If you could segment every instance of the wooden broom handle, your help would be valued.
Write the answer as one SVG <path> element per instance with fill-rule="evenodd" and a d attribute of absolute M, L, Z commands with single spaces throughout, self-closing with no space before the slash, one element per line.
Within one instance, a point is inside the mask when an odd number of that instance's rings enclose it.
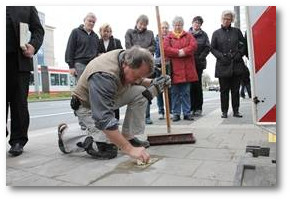
<path fill-rule="evenodd" d="M 161 65 L 162 75 L 166 75 L 166 66 L 164 53 L 163 40 L 161 29 L 161 25 L 159 12 L 159 8 L 160 7 L 156 6 L 156 14 L 158 27 L 158 31 L 159 43 L 161 59 Z M 169 134 L 171 131 L 170 121 L 169 102 L 168 91 L 168 87 L 166 86 L 164 89 L 165 108 L 166 113 L 167 131 Z"/>

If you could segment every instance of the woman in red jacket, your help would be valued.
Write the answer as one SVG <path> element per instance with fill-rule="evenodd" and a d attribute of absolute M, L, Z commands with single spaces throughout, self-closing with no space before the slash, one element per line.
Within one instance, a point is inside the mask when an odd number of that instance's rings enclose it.
<path fill-rule="evenodd" d="M 165 56 L 171 60 L 172 72 L 172 80 L 171 97 L 173 117 L 173 121 L 180 121 L 181 109 L 183 112 L 184 120 L 193 120 L 193 117 L 190 113 L 190 83 L 193 82 L 198 81 L 198 77 L 196 69 L 193 55 L 197 48 L 197 43 L 194 37 L 189 33 L 183 30 L 184 21 L 182 17 L 175 17 L 173 21 L 173 31 L 169 33 L 168 37 L 164 38 L 164 48 Z"/>

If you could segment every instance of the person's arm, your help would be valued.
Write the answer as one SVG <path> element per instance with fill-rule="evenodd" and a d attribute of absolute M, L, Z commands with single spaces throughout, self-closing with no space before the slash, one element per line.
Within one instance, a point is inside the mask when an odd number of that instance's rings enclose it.
<path fill-rule="evenodd" d="M 132 29 L 128 29 L 125 35 L 125 47 L 126 49 L 130 49 L 133 45 L 132 40 Z"/>
<path fill-rule="evenodd" d="M 69 66 L 70 69 L 74 69 L 75 68 L 74 65 L 74 60 L 76 45 L 76 34 L 74 29 L 71 33 L 69 38 L 68 41 L 65 54 L 65 61 Z"/>
<path fill-rule="evenodd" d="M 103 131 L 112 143 L 113 143 L 121 149 L 121 151 L 133 158 L 140 160 L 145 163 L 148 163 L 150 159 L 150 155 L 149 154 L 145 149 L 144 147 L 134 147 L 126 140 L 122 134 L 120 134 L 119 130 L 112 130 L 114 131 L 107 130 L 103 130 Z"/>
<path fill-rule="evenodd" d="M 212 36 L 211 45 L 211 53 L 218 59 L 222 59 L 223 57 L 222 51 L 221 53 L 218 49 L 218 35 L 217 37 L 218 32 L 216 31 L 215 31 Z"/>
<path fill-rule="evenodd" d="M 136 158 L 144 162 L 149 162 L 150 156 L 146 151 L 144 147 L 133 147 L 119 131 L 118 126 L 118 121 L 114 115 L 114 98 L 116 94 L 118 88 L 116 80 L 112 75 L 104 73 L 94 73 L 89 79 L 89 87 L 90 101 L 92 112 L 92 116 L 95 121 L 95 125 L 98 129 L 103 131 L 112 143 L 116 145 L 125 153 L 134 158 Z"/>
<path fill-rule="evenodd" d="M 156 44 L 153 32 L 151 30 L 150 32 L 151 42 L 149 47 L 148 48 L 148 49 L 153 55 L 155 53 L 156 45 Z"/>
<path fill-rule="evenodd" d="M 166 57 L 170 58 L 179 57 L 179 49 L 177 48 L 172 47 L 171 43 L 172 41 L 170 40 L 174 40 L 170 37 L 165 37 L 163 41 L 164 41 L 164 52 Z"/>
<path fill-rule="evenodd" d="M 115 49 L 123 49 L 121 42 L 119 39 L 114 39 L 116 40 L 116 44 L 117 48 Z"/>
<path fill-rule="evenodd" d="M 197 43 L 196 39 L 191 35 L 193 34 L 187 33 L 188 34 L 184 37 L 187 37 L 185 38 L 188 42 L 189 41 L 188 45 L 183 48 L 182 49 L 184 53 L 184 56 L 191 56 L 193 55 L 193 51 L 194 53 L 197 49 Z"/>
<path fill-rule="evenodd" d="M 33 46 L 35 50 L 34 53 L 35 55 L 41 46 L 43 42 L 44 36 L 44 30 L 41 24 L 38 16 L 38 12 L 34 6 L 32 6 L 30 16 L 29 29 L 31 33 L 31 40 L 30 38 L 29 44 Z"/>
<path fill-rule="evenodd" d="M 26 44 L 25 45 L 26 48 L 23 50 L 23 54 L 27 57 L 31 58 L 35 54 L 37 53 L 43 42 L 44 36 L 44 30 L 40 22 L 36 8 L 33 6 L 31 6 L 30 13 L 29 12 L 30 17 L 29 26 L 29 30 L 31 33 L 31 37 L 30 41 Z"/>
<path fill-rule="evenodd" d="M 209 39 L 206 33 L 206 32 L 203 31 L 205 42 L 204 47 L 201 53 L 200 54 L 200 59 L 205 59 L 208 55 L 210 51 L 210 46 Z"/>

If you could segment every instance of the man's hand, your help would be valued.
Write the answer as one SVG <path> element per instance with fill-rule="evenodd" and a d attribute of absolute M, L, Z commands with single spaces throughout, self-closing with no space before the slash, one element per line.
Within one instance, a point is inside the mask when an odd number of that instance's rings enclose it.
<path fill-rule="evenodd" d="M 77 74 L 75 68 L 70 68 L 69 70 L 71 75 L 73 76 L 77 76 Z"/>
<path fill-rule="evenodd" d="M 25 47 L 23 50 L 24 57 L 25 56 L 31 58 L 32 58 L 35 52 L 35 48 L 30 44 L 25 44 L 26 49 Z"/>
<path fill-rule="evenodd" d="M 141 161 L 144 163 L 148 163 L 150 159 L 150 157 L 149 152 L 148 154 L 144 147 L 133 147 L 128 153 L 128 155 Z"/>

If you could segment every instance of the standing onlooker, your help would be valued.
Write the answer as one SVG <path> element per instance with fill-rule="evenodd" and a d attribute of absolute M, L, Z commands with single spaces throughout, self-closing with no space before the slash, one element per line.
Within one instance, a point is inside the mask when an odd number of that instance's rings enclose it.
<path fill-rule="evenodd" d="M 157 34 L 155 41 L 156 39 L 156 43 L 155 60 L 155 66 L 157 67 L 155 71 L 155 73 L 156 77 L 157 77 L 161 76 L 162 72 L 161 67 L 161 56 L 159 42 L 159 37 Z M 160 120 L 164 119 L 164 107 L 163 94 L 159 94 L 157 97 L 157 102 L 159 117 Z M 161 23 L 161 31 L 163 39 L 168 35 L 169 31 L 169 23 L 166 21 L 165 21 Z M 170 75 L 170 62 L 167 58 L 165 61 L 166 67 L 166 74 L 169 75 Z M 171 99 L 170 92 L 170 88 L 168 88 L 169 103 L 170 113 L 171 111 L 171 104 L 170 97 Z"/>
<path fill-rule="evenodd" d="M 101 38 L 99 41 L 99 54 L 105 53 L 116 49 L 123 49 L 121 42 L 119 39 L 113 37 L 112 34 L 112 29 L 110 25 L 106 23 L 100 27 L 99 31 Z M 117 109 L 113 112 L 115 112 L 115 117 L 118 121 L 120 118 L 119 109 Z"/>
<path fill-rule="evenodd" d="M 87 64 L 94 58 L 98 56 L 98 49 L 99 39 L 97 34 L 93 30 L 96 21 L 96 17 L 94 13 L 88 13 L 84 19 L 84 24 L 82 24 L 77 28 L 73 29 L 70 36 L 67 44 L 67 48 L 65 54 L 65 60 L 68 64 L 70 69 L 70 73 L 72 76 L 76 76 L 76 81 L 78 81 L 84 70 Z M 87 128 L 79 118 L 79 124 L 82 130 L 84 130 Z"/>
<path fill-rule="evenodd" d="M 250 98 L 252 97 L 251 94 L 250 76 L 250 73 L 248 67 L 245 67 L 245 71 L 241 76 L 241 89 L 240 94 L 242 98 L 245 98 L 245 90 L 247 91 L 249 99 Z"/>
<path fill-rule="evenodd" d="M 145 15 L 140 15 L 138 18 L 134 29 L 128 29 L 125 36 L 125 43 L 126 49 L 128 49 L 135 45 L 137 45 L 141 47 L 149 50 L 152 54 L 153 55 L 155 51 L 155 41 L 153 32 L 151 30 L 147 30 L 147 27 L 149 23 L 149 18 Z M 147 124 L 151 124 L 153 123 L 150 117 L 150 106 L 151 102 L 148 102 L 148 104 L 146 110 L 146 114 L 145 123 Z"/>
<path fill-rule="evenodd" d="M 242 98 L 245 98 L 245 91 L 246 89 L 249 97 L 250 98 L 252 97 L 251 92 L 250 74 L 250 72 L 248 68 L 249 67 L 246 67 L 244 72 L 241 77 L 241 89 L 240 94 Z M 245 32 L 245 55 L 248 59 L 248 52 L 247 39 L 247 35 Z"/>
<path fill-rule="evenodd" d="M 221 28 L 215 31 L 212 36 L 211 47 L 211 51 L 216 58 L 217 58 L 216 62 L 215 77 L 219 78 L 220 90 L 221 109 L 222 113 L 222 118 L 228 118 L 229 98 L 229 92 L 231 89 L 231 94 L 233 114 L 234 117 L 243 117 L 239 112 L 239 107 L 240 101 L 239 97 L 240 79 L 240 75 L 237 75 L 236 71 L 239 63 L 244 62 L 242 58 L 244 54 L 244 38 L 239 28 L 231 27 L 231 23 L 235 20 L 235 14 L 231 11 L 224 11 L 222 14 L 222 23 Z"/>
<path fill-rule="evenodd" d="M 184 120 L 193 120 L 193 117 L 190 112 L 190 83 L 193 82 L 198 81 L 198 76 L 196 70 L 195 63 L 193 55 L 197 48 L 197 43 L 194 37 L 189 33 L 183 30 L 184 21 L 182 17 L 175 17 L 173 21 L 173 31 L 168 34 L 164 41 L 164 46 L 165 56 L 171 60 L 172 70 L 172 76 L 171 99 L 173 115 L 173 121 L 180 121 L 181 108 L 184 116 Z"/>
<path fill-rule="evenodd" d="M 84 24 L 82 24 L 77 28 L 73 29 L 69 38 L 65 54 L 65 61 L 69 66 L 71 75 L 76 76 L 76 80 L 78 81 L 87 64 L 94 58 L 98 55 L 98 49 L 99 39 L 97 34 L 93 30 L 96 21 L 96 17 L 94 13 L 88 13 L 84 19 Z"/>
<path fill-rule="evenodd" d="M 14 156 L 22 154 L 24 147 L 28 140 L 29 115 L 27 99 L 28 95 L 29 87 L 30 73 L 33 69 L 33 63 L 32 56 L 35 55 L 42 44 L 44 36 L 44 30 L 39 20 L 38 12 L 34 6 L 7 6 L 6 9 L 6 123 L 7 125 L 8 111 L 10 106 L 11 132 L 9 143 L 11 146 L 9 153 Z M 32 33 L 29 41 L 24 47 L 20 48 L 20 36 L 19 23 L 21 22 L 28 24 L 29 30 Z M 6 138 L 8 135 L 8 131 L 6 126 Z"/>
<path fill-rule="evenodd" d="M 201 16 L 197 16 L 193 18 L 192 22 L 192 26 L 189 30 L 195 38 L 197 42 L 198 46 L 197 51 L 195 51 L 194 55 L 196 68 L 198 76 L 198 82 L 195 82 L 191 83 L 191 89 L 190 93 L 191 101 L 191 110 L 194 116 L 200 116 L 202 113 L 203 99 L 202 78 L 203 70 L 206 69 L 207 62 L 206 59 L 210 51 L 210 45 L 208 37 L 206 32 L 201 29 L 201 27 L 203 23 L 203 19 Z"/>

